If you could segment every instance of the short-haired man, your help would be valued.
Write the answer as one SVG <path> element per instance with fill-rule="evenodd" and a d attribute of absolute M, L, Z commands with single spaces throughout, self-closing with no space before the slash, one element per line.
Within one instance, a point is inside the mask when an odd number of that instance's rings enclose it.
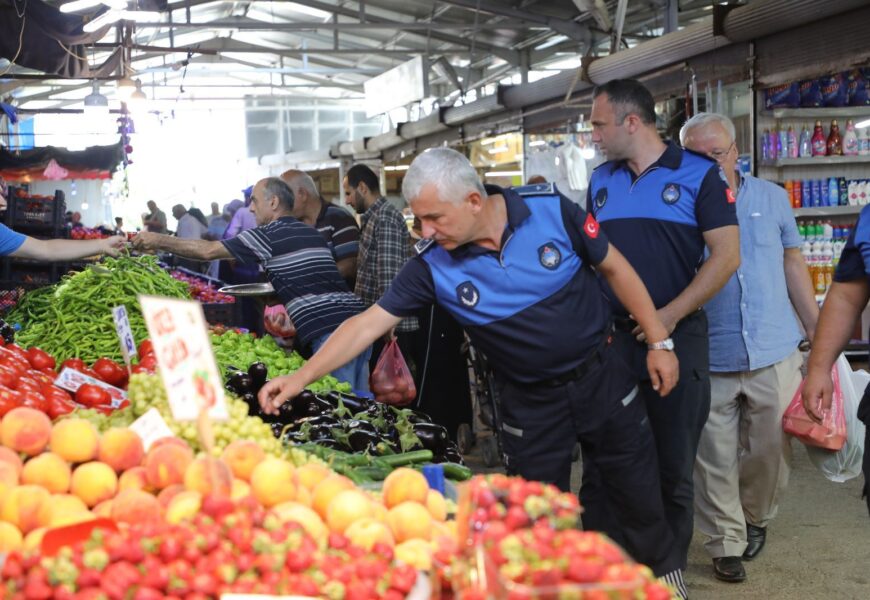
<path fill-rule="evenodd" d="M 777 506 L 788 480 L 789 439 L 783 434 L 781 417 L 800 384 L 802 356 L 798 348 L 802 336 L 795 316 L 795 309 L 808 336 L 812 339 L 819 313 L 809 275 L 800 250 L 801 240 L 786 192 L 775 184 L 741 173 L 737 169 L 738 152 L 734 125 L 726 116 L 702 112 L 685 123 L 680 132 L 681 145 L 715 159 L 722 168 L 731 190 L 737 190 L 736 208 L 740 229 L 741 267 L 706 305 L 710 339 L 711 403 L 710 414 L 701 437 L 694 473 L 696 520 L 699 530 L 709 538 L 705 546 L 713 561 L 714 576 L 723 581 L 740 582 L 747 576 L 741 560 L 753 560 L 763 548 L 767 525 L 777 512 Z"/>
<path fill-rule="evenodd" d="M 339 274 L 330 250 L 322 236 L 313 228 L 293 217 L 294 197 L 288 186 L 279 178 L 272 177 L 261 180 L 253 188 L 251 210 L 259 226 L 240 233 L 232 239 L 220 241 L 188 240 L 151 233 L 140 233 L 132 242 L 139 251 L 164 251 L 199 260 L 236 259 L 242 264 L 261 264 L 295 326 L 298 340 L 304 349 L 316 352 L 343 321 L 361 312 L 364 308 L 363 304 L 348 288 Z M 367 391 L 368 387 L 368 363 L 370 348 L 364 347 L 345 361 L 333 367 L 332 374 L 341 381 L 348 381 L 355 390 Z"/>
<path fill-rule="evenodd" d="M 143 215 L 143 225 L 147 231 L 158 233 L 167 233 L 167 221 L 165 213 L 159 209 L 156 203 L 152 199 L 146 203 L 150 213 Z"/>
<path fill-rule="evenodd" d="M 412 255 L 412 248 L 409 231 L 402 213 L 381 194 L 378 176 L 365 164 L 357 164 L 349 169 L 343 181 L 343 185 L 346 201 L 361 217 L 361 235 L 359 245 L 355 291 L 367 306 L 372 306 L 383 296 L 400 270 Z M 405 358 L 416 364 L 421 363 L 418 350 L 421 345 L 416 337 L 419 327 L 418 318 L 411 316 L 399 322 L 394 331 L 400 348 Z M 379 340 L 373 345 L 372 369 L 384 345 L 384 340 Z"/>
<path fill-rule="evenodd" d="M 418 255 L 406 264 L 384 297 L 360 316 L 347 320 L 321 350 L 293 376 L 275 378 L 260 391 L 260 404 L 267 413 L 299 394 L 308 383 L 394 328 L 403 317 L 434 303 L 448 310 L 464 327 L 474 343 L 489 358 L 498 378 L 503 446 L 508 472 L 568 488 L 574 446 L 579 438 L 587 464 L 595 463 L 603 474 L 606 493 L 599 497 L 619 518 L 605 530 L 660 577 L 677 567 L 670 558 L 672 537 L 663 515 L 653 440 L 642 402 L 636 400 L 636 379 L 610 347 L 610 311 L 591 267 L 599 271 L 634 314 L 651 341 L 663 342 L 667 335 L 639 278 L 591 217 L 575 204 L 555 192 L 519 191 L 483 185 L 467 158 L 452 149 L 436 148 L 417 156 L 405 176 L 402 189 L 421 225 L 424 238 L 417 245 Z M 648 372 L 663 395 L 673 387 L 678 367 L 673 353 L 663 349 L 649 352 Z M 587 506 L 583 518 L 586 529 L 602 529 L 589 515 L 601 514 Z"/>
<path fill-rule="evenodd" d="M 329 203 L 322 198 L 312 177 L 305 172 L 293 169 L 285 172 L 281 175 L 282 180 L 291 188 L 295 197 L 294 216 L 308 225 L 315 227 L 329 244 L 340 273 L 351 289 L 353 289 L 357 270 L 357 256 L 359 251 L 360 229 L 354 218 L 347 210 Z"/>
<path fill-rule="evenodd" d="M 707 322 L 702 306 L 724 285 L 739 265 L 739 240 L 734 200 L 717 164 L 705 156 L 685 151 L 672 142 L 664 143 L 657 132 L 653 95 L 635 80 L 614 80 L 594 89 L 591 116 L 592 140 L 610 161 L 594 170 L 587 195 L 587 210 L 594 214 L 615 247 L 623 253 L 645 284 L 673 343 L 680 365 L 680 383 L 667 397 L 659 397 L 644 379 L 643 367 L 648 347 L 630 312 L 607 287 L 615 315 L 615 346 L 641 380 L 640 388 L 655 436 L 666 518 L 677 543 L 673 546 L 681 569 L 685 570 L 693 526 L 693 470 L 699 437 L 706 421 L 710 403 Z M 601 491 L 601 477 L 594 468 L 583 472 L 582 497 L 587 500 Z M 685 598 L 688 594 L 679 570 L 669 579 Z M 704 261 L 705 245 L 711 251 Z"/>

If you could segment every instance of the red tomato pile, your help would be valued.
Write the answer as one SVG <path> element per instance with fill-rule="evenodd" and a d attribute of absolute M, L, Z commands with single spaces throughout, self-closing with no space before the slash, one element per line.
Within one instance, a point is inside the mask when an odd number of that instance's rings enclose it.
<path fill-rule="evenodd" d="M 9 555 L 0 573 L 0 597 L 16 600 L 71 599 L 149 600 L 159 598 L 196 600 L 219 597 L 225 593 L 288 595 L 355 600 L 382 598 L 399 600 L 405 598 L 416 582 L 417 573 L 413 567 L 394 563 L 392 547 L 382 544 L 375 544 L 370 551 L 351 545 L 343 535 L 331 534 L 326 549 L 320 549 L 314 540 L 296 523 L 281 523 L 250 498 L 236 505 L 225 499 L 206 497 L 200 513 L 190 522 L 174 525 L 163 522 L 140 522 L 118 532 L 96 531 L 89 540 L 62 549 L 54 558 L 37 553 Z"/>
<path fill-rule="evenodd" d="M 218 292 L 216 288 L 202 279 L 192 276 L 177 270 L 173 270 L 169 274 L 177 280 L 187 283 L 192 298 L 202 303 L 216 303 L 223 304 L 235 302 L 235 297 Z"/>
<path fill-rule="evenodd" d="M 111 236 L 103 233 L 101 230 L 84 227 L 75 227 L 70 230 L 70 237 L 75 240 L 98 239 L 106 238 Z"/>

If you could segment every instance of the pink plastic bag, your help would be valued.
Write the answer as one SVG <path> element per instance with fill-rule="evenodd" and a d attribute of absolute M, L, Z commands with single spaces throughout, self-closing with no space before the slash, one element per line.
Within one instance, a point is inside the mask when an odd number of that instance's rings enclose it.
<path fill-rule="evenodd" d="M 416 388 L 413 378 L 400 350 L 397 342 L 394 338 L 384 348 L 370 377 L 370 389 L 374 393 L 376 401 L 392 405 L 401 406 L 409 404 L 416 397 Z"/>
<path fill-rule="evenodd" d="M 280 304 L 278 305 L 265 307 L 264 314 L 264 326 L 267 331 L 274 336 L 280 338 L 285 338 L 294 337 L 296 333 L 295 327 L 284 306 Z"/>
<path fill-rule="evenodd" d="M 814 422 L 807 414 L 803 406 L 801 395 L 804 382 L 802 382 L 782 418 L 783 430 L 807 445 L 838 451 L 843 447 L 847 438 L 846 420 L 844 410 L 844 400 L 836 364 L 832 370 L 833 390 L 831 408 L 824 412 L 822 424 Z"/>

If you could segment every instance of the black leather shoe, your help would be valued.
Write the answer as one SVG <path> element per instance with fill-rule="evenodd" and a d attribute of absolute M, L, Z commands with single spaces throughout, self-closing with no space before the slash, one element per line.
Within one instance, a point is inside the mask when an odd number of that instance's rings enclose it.
<path fill-rule="evenodd" d="M 734 583 L 743 582 L 746 578 L 746 573 L 740 557 L 734 556 L 714 558 L 713 563 L 714 576 L 718 579 L 725 582 Z"/>
<path fill-rule="evenodd" d="M 757 557 L 764 547 L 766 540 L 766 528 L 758 527 L 753 525 L 747 524 L 747 546 L 742 556 L 744 560 L 750 561 Z"/>

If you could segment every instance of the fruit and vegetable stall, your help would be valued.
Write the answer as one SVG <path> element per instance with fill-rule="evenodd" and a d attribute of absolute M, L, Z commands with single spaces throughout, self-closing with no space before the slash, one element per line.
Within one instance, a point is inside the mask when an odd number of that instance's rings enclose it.
<path fill-rule="evenodd" d="M 400 598 L 670 598 L 672 592 L 603 535 L 578 530 L 581 509 L 576 496 L 541 483 L 495 474 L 474 476 L 447 431 L 421 412 L 354 395 L 346 383 L 324 376 L 273 416 L 261 413 L 256 394 L 270 379 L 300 369 L 305 359 L 273 341 L 227 327 L 214 327 L 209 339 L 226 393 L 228 419 L 211 423 L 212 436 L 204 437 L 198 423 L 176 421 L 138 300 L 139 294 L 230 304 L 206 281 L 164 268 L 151 258 L 122 257 L 66 275 L 58 284 L 26 293 L 0 324 L 0 599 L 74 599 L 231 598 L 249 594 L 336 599 Z M 111 311 L 125 305 L 137 349 L 129 368 L 124 362 Z"/>

